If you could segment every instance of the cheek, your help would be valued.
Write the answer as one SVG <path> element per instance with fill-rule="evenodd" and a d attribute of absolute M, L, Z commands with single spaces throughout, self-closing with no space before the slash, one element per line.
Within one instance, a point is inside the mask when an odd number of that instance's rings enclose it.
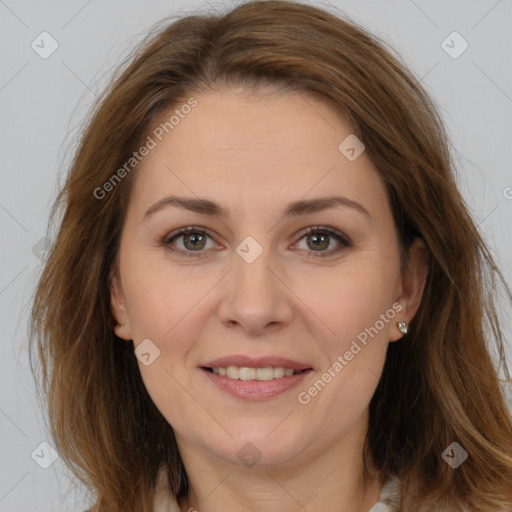
<path fill-rule="evenodd" d="M 340 413 L 345 419 L 342 428 L 348 428 L 364 413 L 377 387 L 385 360 L 389 339 L 389 331 L 396 315 L 391 302 L 391 296 L 383 282 L 355 277 L 346 280 L 339 286 L 331 286 L 331 291 L 327 294 L 319 315 L 330 330 L 322 329 L 322 336 L 316 338 L 317 344 L 325 354 L 323 366 L 318 371 L 317 379 L 309 389 L 300 389 L 307 394 L 302 399 L 311 399 L 311 406 L 317 411 L 328 410 L 333 412 L 324 417 L 324 431 L 333 436 L 340 431 Z"/>
<path fill-rule="evenodd" d="M 195 307 L 200 306 L 199 301 L 214 284 L 214 277 L 203 276 L 183 278 L 183 273 L 178 267 L 172 268 L 166 267 L 160 260 L 141 254 L 126 258 L 125 275 L 123 279 L 125 285 L 127 305 L 134 341 L 153 337 L 161 343 L 170 338 L 176 339 L 175 333 L 186 325 L 188 315 L 193 315 Z"/>
<path fill-rule="evenodd" d="M 190 369 L 186 364 L 195 341 L 200 337 L 200 323 L 194 321 L 203 304 L 199 301 L 206 291 L 190 287 L 190 282 L 183 282 L 177 279 L 148 279 L 134 287 L 132 299 L 132 314 L 130 318 L 135 345 L 146 339 L 150 339 L 158 348 L 158 357 L 148 366 L 138 362 L 140 372 L 145 386 L 154 404 L 173 427 L 185 431 L 190 423 L 192 417 L 201 415 L 201 411 L 185 390 L 191 389 L 192 385 Z M 168 282 L 173 283 L 171 288 Z"/>
<path fill-rule="evenodd" d="M 368 258 L 365 262 L 363 255 L 357 263 L 349 264 L 330 273 L 321 279 L 316 278 L 308 284 L 303 277 L 302 282 L 304 286 L 297 294 L 302 297 L 308 297 L 307 304 L 317 315 L 325 326 L 322 330 L 324 342 L 331 356 L 340 354 L 349 349 L 352 341 L 358 339 L 364 343 L 365 335 L 370 329 L 373 335 L 370 339 L 381 339 L 387 341 L 387 336 L 396 313 L 392 306 L 394 290 L 396 286 L 397 272 L 374 258 Z M 307 295 L 306 291 L 313 289 L 316 293 Z M 375 333 L 375 326 L 379 333 Z"/>
<path fill-rule="evenodd" d="M 398 275 L 398 266 L 393 259 L 391 264 L 376 251 L 371 251 L 360 255 L 330 274 L 329 278 L 319 282 L 314 295 L 314 304 L 311 308 L 318 316 L 326 327 L 318 331 L 322 335 L 316 337 L 316 342 L 325 355 L 315 388 L 304 391 L 314 400 L 315 393 L 320 394 L 317 404 L 340 411 L 345 415 L 355 418 L 362 414 L 374 393 L 380 377 L 385 360 L 389 339 L 389 333 L 397 314 L 393 306 L 393 295 Z M 336 420 L 328 417 L 327 422 L 333 421 L 331 428 L 336 431 Z"/>

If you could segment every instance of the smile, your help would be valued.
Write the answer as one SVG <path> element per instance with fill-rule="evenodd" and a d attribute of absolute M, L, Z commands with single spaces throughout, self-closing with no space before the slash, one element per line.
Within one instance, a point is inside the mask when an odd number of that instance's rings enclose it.
<path fill-rule="evenodd" d="M 308 375 L 313 372 L 312 368 L 301 370 L 294 370 L 282 367 L 266 367 L 258 368 L 229 366 L 227 367 L 201 367 L 200 369 L 207 379 L 219 390 L 240 399 L 255 401 L 267 400 L 282 394 L 298 386 L 304 379 Z M 226 375 L 221 375 L 221 370 L 225 370 Z M 272 372 L 272 377 L 270 380 L 270 372 Z"/>
<path fill-rule="evenodd" d="M 300 370 L 300 371 L 289 368 L 279 367 L 261 367 L 257 368 L 249 367 L 240 367 L 232 365 L 225 367 L 205 368 L 217 375 L 231 379 L 246 381 L 256 380 L 259 381 L 269 381 L 298 374 L 307 370 Z"/>
<path fill-rule="evenodd" d="M 256 358 L 245 355 L 231 355 L 212 360 L 202 362 L 199 366 L 200 370 L 217 389 L 236 397 L 248 400 L 266 400 L 281 394 L 299 385 L 302 380 L 314 370 L 310 364 L 275 355 L 270 355 Z"/>

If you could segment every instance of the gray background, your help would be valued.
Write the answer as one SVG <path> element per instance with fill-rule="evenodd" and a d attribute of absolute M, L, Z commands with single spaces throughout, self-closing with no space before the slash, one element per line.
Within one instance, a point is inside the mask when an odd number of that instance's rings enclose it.
<path fill-rule="evenodd" d="M 88 0 L 46 1 L 0 0 L 0 41 L 2 52 L 0 75 L 1 140 L 2 148 L 0 203 L 1 244 L 0 313 L 2 332 L 0 367 L 0 512 L 85 510 L 83 489 L 75 486 L 59 458 L 45 471 L 30 456 L 43 441 L 50 441 L 36 397 L 26 354 L 26 325 L 29 302 L 42 263 L 33 248 L 46 234 L 49 207 L 62 180 L 80 124 L 116 64 L 146 34 L 153 23 L 169 15 L 178 15 L 190 9 L 229 6 L 232 2 L 109 1 Z M 512 208 L 511 138 L 512 110 L 512 0 L 453 0 L 449 1 L 395 0 L 382 1 L 338 0 L 333 4 L 392 45 L 437 102 L 450 134 L 459 171 L 460 187 L 508 282 L 512 282 L 510 227 Z M 49 58 L 43 59 L 31 48 L 31 44 L 42 31 L 48 31 L 60 46 Z M 440 45 L 452 31 L 458 31 L 469 44 L 469 48 L 455 60 Z M 507 337 L 510 341 L 510 319 L 506 316 Z M 512 348 L 509 340 L 508 355 L 512 358 Z"/>

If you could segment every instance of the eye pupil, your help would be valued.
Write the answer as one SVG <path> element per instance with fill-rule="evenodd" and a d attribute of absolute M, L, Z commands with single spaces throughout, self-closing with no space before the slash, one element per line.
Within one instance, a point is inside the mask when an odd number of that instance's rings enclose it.
<path fill-rule="evenodd" d="M 329 228 L 321 226 L 310 227 L 304 235 L 300 238 L 301 242 L 305 238 L 309 253 L 308 257 L 329 256 L 340 252 L 352 246 L 345 236 Z M 208 252 L 205 248 L 209 236 L 203 229 L 190 226 L 181 230 L 173 236 L 172 234 L 162 239 L 162 245 L 169 248 L 172 251 L 184 256 L 201 256 Z M 340 248 L 328 250 L 331 244 L 331 239 L 335 240 Z M 172 247 L 177 239 L 181 240 L 182 249 L 177 249 Z"/>
<path fill-rule="evenodd" d="M 205 238 L 203 234 L 199 234 L 196 233 L 192 234 L 188 234 L 184 236 L 184 245 L 187 246 L 187 241 L 192 241 L 192 248 L 196 249 L 199 247 L 200 249 L 204 247 L 204 244 Z M 201 241 L 202 238 L 203 245 L 200 245 Z M 195 243 L 198 242 L 200 243 Z"/>
<path fill-rule="evenodd" d="M 310 236 L 313 241 L 313 247 L 317 248 L 323 249 L 327 248 L 329 244 L 328 235 L 324 234 L 313 234 L 315 235 L 310 235 Z M 323 239 L 323 246 L 322 244 L 322 240 L 320 239 Z M 319 242 L 321 243 L 316 243 Z"/>

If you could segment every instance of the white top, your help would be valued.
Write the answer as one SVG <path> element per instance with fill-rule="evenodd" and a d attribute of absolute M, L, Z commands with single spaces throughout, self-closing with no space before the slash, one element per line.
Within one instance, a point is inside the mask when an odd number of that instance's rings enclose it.
<path fill-rule="evenodd" d="M 397 505 L 400 497 L 400 482 L 398 477 L 391 477 L 383 487 L 378 502 L 373 506 L 369 512 L 396 512 L 398 509 Z M 161 472 L 154 503 L 154 512 L 180 512 L 180 509 L 176 499 L 166 492 L 165 485 L 164 473 Z"/>

